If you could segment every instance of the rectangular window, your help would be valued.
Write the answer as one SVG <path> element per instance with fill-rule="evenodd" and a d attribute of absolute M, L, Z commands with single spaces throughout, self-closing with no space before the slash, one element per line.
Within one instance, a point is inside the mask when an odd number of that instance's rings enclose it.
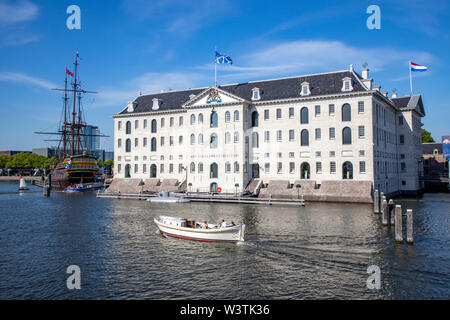
<path fill-rule="evenodd" d="M 404 136 L 405 135 L 400 135 L 400 144 L 402 144 L 403 145 L 405 141 Z"/>
<path fill-rule="evenodd" d="M 359 126 L 358 129 L 359 134 L 359 138 L 361 138 L 365 137 L 365 127 L 363 126 Z"/>
<path fill-rule="evenodd" d="M 171 116 L 169 121 L 170 121 L 169 125 L 171 126 L 169 127 L 173 127 L 174 123 L 174 118 L 172 117 Z"/>
<path fill-rule="evenodd" d="M 138 147 L 138 138 L 135 138 L 135 147 Z"/>
<path fill-rule="evenodd" d="M 333 104 L 329 104 L 329 115 L 334 115 L 335 111 L 335 105 Z"/>
<path fill-rule="evenodd" d="M 265 131 L 264 134 L 264 140 L 265 142 L 269 142 L 270 140 L 270 133 L 269 131 Z"/>
<path fill-rule="evenodd" d="M 365 156 L 365 150 L 359 150 L 359 156 Z"/>
<path fill-rule="evenodd" d="M 122 140 L 120 139 L 118 139 L 118 148 L 121 148 Z"/>
<path fill-rule="evenodd" d="M 406 171 L 406 163 L 404 162 L 399 163 L 401 164 L 401 171 L 404 172 Z"/>
<path fill-rule="evenodd" d="M 173 146 L 174 143 L 173 136 L 170 136 L 169 138 L 169 142 L 170 146 Z"/>
<path fill-rule="evenodd" d="M 316 151 L 315 154 L 316 157 L 320 158 L 321 156 L 321 152 L 320 151 Z"/>
<path fill-rule="evenodd" d="M 279 107 L 277 110 L 276 108 L 276 117 L 277 119 L 281 119 L 282 115 L 282 111 Z"/>
<path fill-rule="evenodd" d="M 145 164 L 143 164 L 143 173 L 146 173 L 147 171 L 147 165 Z"/>
<path fill-rule="evenodd" d="M 294 141 L 295 137 L 294 130 L 289 130 L 289 141 Z"/>
<path fill-rule="evenodd" d="M 182 145 L 183 143 L 183 136 L 179 136 L 179 144 Z"/>
<path fill-rule="evenodd" d="M 147 121 L 145 118 L 143 125 L 144 128 L 147 128 Z"/>
<path fill-rule="evenodd" d="M 134 173 L 138 173 L 138 164 L 135 164 L 134 167 Z"/>
<path fill-rule="evenodd" d="M 336 164 L 333 160 L 331 163 L 330 161 L 330 173 L 336 173 Z"/>
<path fill-rule="evenodd" d="M 404 119 L 402 115 L 400 115 L 399 118 L 399 125 L 403 125 L 404 121 Z"/>
<path fill-rule="evenodd" d="M 165 125 L 165 118 L 161 118 L 161 127 L 162 129 Z"/>
<path fill-rule="evenodd" d="M 183 165 L 181 164 L 179 164 L 178 169 L 178 173 L 182 173 L 183 171 Z"/>
<path fill-rule="evenodd" d="M 329 138 L 331 139 L 335 139 L 335 128 L 329 128 Z"/>
<path fill-rule="evenodd" d="M 294 109 L 295 108 L 291 107 L 289 109 L 289 118 L 294 118 Z"/>
<path fill-rule="evenodd" d="M 405 159 L 405 154 L 400 154 L 400 159 Z"/>
<path fill-rule="evenodd" d="M 122 122 L 120 121 L 118 121 L 118 130 L 121 130 L 122 128 Z"/>
<path fill-rule="evenodd" d="M 359 101 L 358 104 L 358 113 L 364 113 L 364 101 Z"/>
<path fill-rule="evenodd" d="M 265 170 L 264 168 L 265 172 L 265 173 L 269 173 L 270 171 L 270 163 L 265 163 Z"/>
<path fill-rule="evenodd" d="M 138 129 L 139 125 L 139 121 L 137 120 L 135 120 L 135 129 Z"/>
<path fill-rule="evenodd" d="M 320 162 L 316 162 L 316 173 L 322 173 L 322 163 Z"/>
<path fill-rule="evenodd" d="M 183 126 L 183 118 L 181 115 L 179 118 L 179 126 Z"/>
<path fill-rule="evenodd" d="M 282 158 L 282 153 L 280 152 L 277 153 L 277 158 Z"/>
<path fill-rule="evenodd" d="M 365 173 L 366 171 L 366 165 L 365 161 L 361 161 L 359 162 L 360 166 L 360 173 Z"/>
<path fill-rule="evenodd" d="M 265 158 L 269 158 L 270 157 L 270 153 L 265 153 Z"/>
<path fill-rule="evenodd" d="M 277 173 L 280 174 L 282 173 L 282 164 L 283 163 L 279 162 L 277 164 Z"/>
<path fill-rule="evenodd" d="M 289 158 L 295 158 L 295 153 L 294 152 L 290 152 L 289 154 Z"/>
<path fill-rule="evenodd" d="M 118 164 L 118 173 L 121 173 L 121 164 Z"/>
<path fill-rule="evenodd" d="M 321 138 L 321 130 L 320 128 L 316 128 L 315 131 L 315 140 L 320 140 Z"/>
<path fill-rule="evenodd" d="M 165 143 L 164 138 L 163 136 L 161 137 L 160 138 L 160 145 L 163 146 L 164 146 L 164 141 Z"/>
<path fill-rule="evenodd" d="M 279 130 L 277 132 L 277 141 L 280 142 L 282 141 L 282 132 L 283 131 Z"/>
<path fill-rule="evenodd" d="M 160 172 L 161 174 L 164 173 L 164 164 L 160 164 Z"/>
<path fill-rule="evenodd" d="M 329 156 L 331 157 L 335 157 L 335 151 L 330 151 Z"/>
<path fill-rule="evenodd" d="M 264 111 L 264 120 L 269 120 L 269 110 L 267 109 L 265 110 Z"/>
<path fill-rule="evenodd" d="M 173 164 L 169 164 L 169 173 L 173 173 L 173 168 L 174 170 Z"/>
<path fill-rule="evenodd" d="M 146 147 L 147 145 L 147 138 L 143 138 L 143 147 Z"/>
<path fill-rule="evenodd" d="M 295 173 L 295 164 L 294 162 L 290 162 L 289 165 L 289 173 Z"/>
<path fill-rule="evenodd" d="M 320 105 L 316 105 L 315 108 L 315 116 L 319 116 L 321 112 L 320 107 Z"/>

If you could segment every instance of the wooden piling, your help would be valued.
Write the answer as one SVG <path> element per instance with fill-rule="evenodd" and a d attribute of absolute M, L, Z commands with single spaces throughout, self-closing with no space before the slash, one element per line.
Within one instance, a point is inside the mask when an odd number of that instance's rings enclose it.
<path fill-rule="evenodd" d="M 394 209 L 395 207 L 394 202 L 391 198 L 388 203 L 389 210 L 388 213 L 388 225 L 392 225 L 392 227 L 395 223 L 395 214 Z"/>
<path fill-rule="evenodd" d="M 380 212 L 380 208 L 379 205 L 380 207 L 379 191 L 377 190 L 375 190 L 374 195 L 374 213 L 378 213 Z"/>
<path fill-rule="evenodd" d="M 406 217 L 407 219 L 406 225 L 407 229 L 407 243 L 412 244 L 413 242 L 413 210 L 411 209 L 407 209 Z"/>
<path fill-rule="evenodd" d="M 402 232 L 403 227 L 402 222 L 403 222 L 402 215 L 402 210 L 401 205 L 396 205 L 395 210 L 395 238 L 396 242 L 401 243 L 403 242 L 403 236 Z"/>
<path fill-rule="evenodd" d="M 389 225 L 388 224 L 389 213 L 389 209 L 388 204 L 386 200 L 386 197 L 384 197 L 382 201 L 382 206 L 381 204 L 382 210 L 382 224 L 385 226 Z"/>

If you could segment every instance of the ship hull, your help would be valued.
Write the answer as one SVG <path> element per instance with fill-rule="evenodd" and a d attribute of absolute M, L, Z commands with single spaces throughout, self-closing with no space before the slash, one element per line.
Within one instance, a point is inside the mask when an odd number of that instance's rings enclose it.
<path fill-rule="evenodd" d="M 70 158 L 66 158 L 63 162 L 59 163 L 56 168 L 52 170 L 52 187 L 59 188 L 65 188 L 73 184 L 85 183 L 94 182 L 97 171 L 98 171 L 97 164 L 95 157 L 83 155 L 84 156 L 71 156 Z"/>

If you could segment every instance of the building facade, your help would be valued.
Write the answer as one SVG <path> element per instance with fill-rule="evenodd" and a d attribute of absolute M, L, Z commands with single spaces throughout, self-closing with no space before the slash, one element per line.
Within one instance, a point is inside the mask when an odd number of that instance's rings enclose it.
<path fill-rule="evenodd" d="M 351 66 L 349 70 L 238 84 L 160 93 L 140 96 L 114 116 L 114 131 L 115 179 L 175 179 L 186 184 L 189 191 L 196 192 L 216 191 L 218 187 L 225 193 L 242 192 L 252 180 L 258 179 L 265 183 L 282 180 L 292 184 L 299 180 L 310 180 L 319 186 L 331 181 L 352 181 L 356 189 L 359 182 L 370 182 L 374 188 L 389 194 L 404 192 L 418 192 L 422 188 L 419 181 L 419 173 L 421 169 L 421 117 L 425 116 L 421 95 L 390 98 L 377 87 L 372 85 L 367 68 L 359 75 Z"/>

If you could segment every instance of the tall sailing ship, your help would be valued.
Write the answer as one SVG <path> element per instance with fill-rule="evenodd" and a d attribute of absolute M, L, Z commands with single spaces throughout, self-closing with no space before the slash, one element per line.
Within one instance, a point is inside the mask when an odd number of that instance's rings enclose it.
<path fill-rule="evenodd" d="M 78 73 L 79 59 L 79 54 L 77 49 L 73 73 L 66 68 L 64 89 L 53 89 L 64 92 L 63 102 L 64 101 L 62 120 L 57 132 L 35 132 L 38 134 L 53 134 L 61 137 L 56 140 L 48 140 L 58 142 L 57 152 L 58 162 L 51 170 L 52 187 L 63 188 L 73 184 L 93 182 L 98 170 L 97 158 L 89 153 L 87 149 L 86 137 L 90 136 L 107 137 L 99 134 L 90 134 L 85 130 L 88 126 L 83 120 L 81 99 L 82 101 L 82 94 L 97 92 L 82 90 Z M 68 86 L 68 75 L 74 79 L 69 90 Z M 74 95 L 71 102 L 69 94 Z"/>

